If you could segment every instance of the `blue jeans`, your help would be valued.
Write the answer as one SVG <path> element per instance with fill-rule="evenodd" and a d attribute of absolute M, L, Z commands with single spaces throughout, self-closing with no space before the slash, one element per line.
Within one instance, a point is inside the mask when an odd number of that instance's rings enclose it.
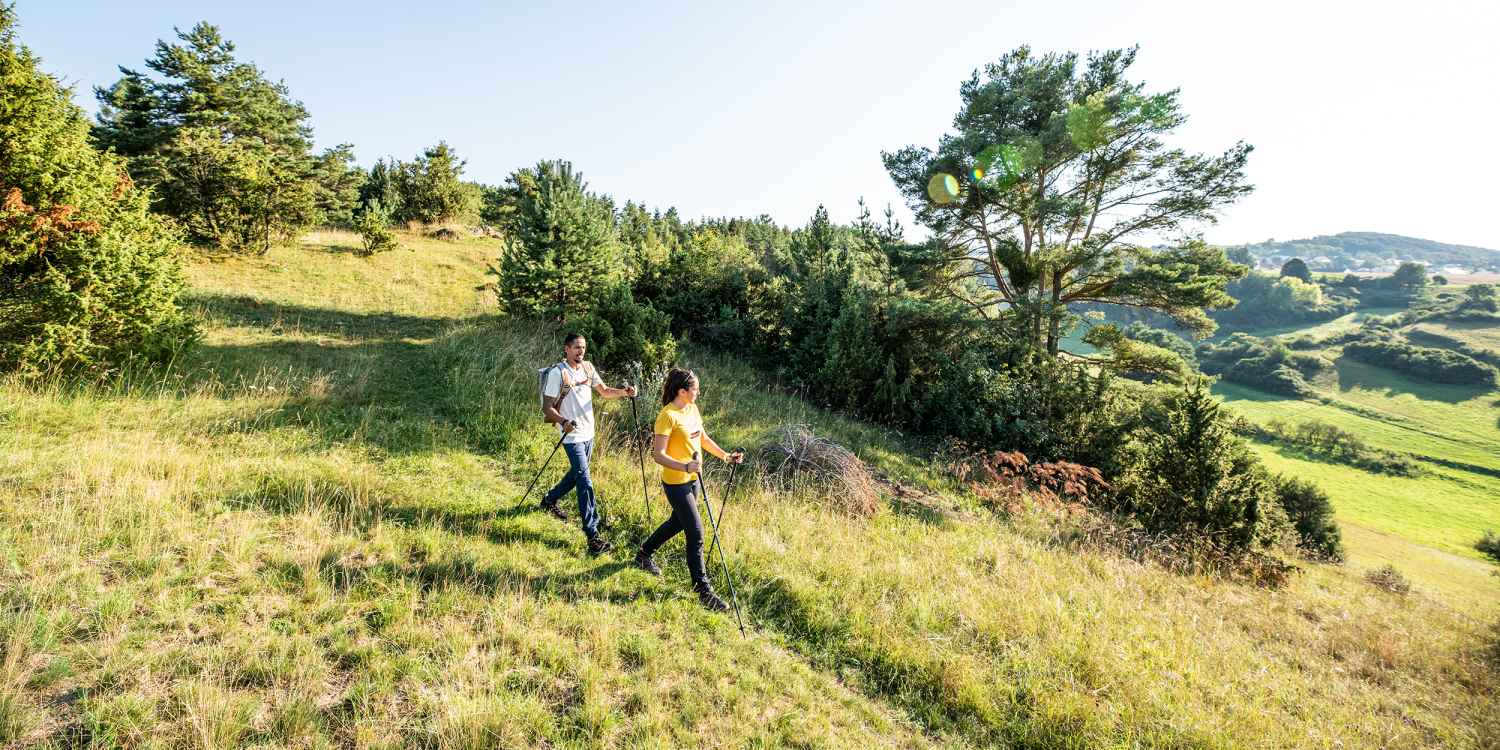
<path fill-rule="evenodd" d="M 593 537 L 597 534 L 599 520 L 589 468 L 589 461 L 593 440 L 575 443 L 563 443 L 561 447 L 566 453 L 571 467 L 558 484 L 543 497 L 543 504 L 550 505 L 556 503 L 569 491 L 576 489 L 578 507 L 582 525 L 582 529 L 586 536 Z"/>

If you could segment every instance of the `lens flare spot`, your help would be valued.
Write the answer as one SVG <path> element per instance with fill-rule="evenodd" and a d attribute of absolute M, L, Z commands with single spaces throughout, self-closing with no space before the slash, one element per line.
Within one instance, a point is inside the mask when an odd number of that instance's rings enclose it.
<path fill-rule="evenodd" d="M 927 192 L 931 200 L 940 205 L 945 205 L 957 199 L 959 194 L 959 187 L 958 180 L 951 174 L 939 172 L 932 176 L 927 186 Z"/>
<path fill-rule="evenodd" d="M 984 166 L 975 166 L 970 171 L 970 177 L 975 182 L 979 182 L 984 179 L 986 172 Z"/>

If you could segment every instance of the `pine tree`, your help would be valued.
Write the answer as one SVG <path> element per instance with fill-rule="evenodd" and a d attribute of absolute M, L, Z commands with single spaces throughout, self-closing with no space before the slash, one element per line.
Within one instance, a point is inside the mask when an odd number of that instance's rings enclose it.
<path fill-rule="evenodd" d="M 1162 420 L 1144 439 L 1144 459 L 1124 482 L 1122 496 L 1133 506 L 1131 510 L 1152 533 L 1194 533 L 1208 536 L 1226 549 L 1244 549 L 1275 533 L 1262 527 L 1275 515 L 1276 502 L 1272 480 L 1251 451 L 1230 430 L 1229 417 L 1201 379 L 1170 400 Z"/>
<path fill-rule="evenodd" d="M 89 143 L 89 129 L 82 110 L 72 103 L 70 92 L 39 69 L 38 59 L 15 39 L 15 13 L 9 6 L 0 5 L 0 368 L 36 373 L 57 369 L 103 369 L 131 356 L 162 356 L 190 337 L 193 330 L 175 300 L 183 285 L 173 231 L 147 211 L 147 194 L 134 186 L 119 158 L 96 151 Z"/>
<path fill-rule="evenodd" d="M 533 168 L 519 169 L 508 178 L 506 224 L 508 240 L 498 271 L 501 305 L 507 312 L 540 316 L 548 320 L 565 321 L 589 311 L 623 275 L 611 199 L 589 193 L 582 176 L 566 161 L 542 161 Z"/>
<path fill-rule="evenodd" d="M 145 64 L 158 78 L 122 67 L 122 78 L 110 87 L 95 89 L 101 108 L 93 134 L 97 144 L 127 157 L 131 176 L 155 190 L 154 208 L 181 220 L 193 240 L 230 249 L 264 252 L 310 225 L 329 218 L 344 222 L 353 206 L 349 146 L 342 145 L 314 158 L 307 109 L 291 98 L 284 83 L 270 83 L 255 65 L 237 61 L 233 46 L 212 24 L 200 23 L 187 32 L 176 30 L 179 44 L 157 41 L 155 56 Z"/>
<path fill-rule="evenodd" d="M 439 142 L 411 162 L 400 163 L 395 170 L 394 179 L 399 198 L 395 215 L 396 221 L 432 224 L 453 220 L 463 211 L 467 197 L 461 178 L 465 162 L 457 158 L 456 152 L 445 142 Z"/>

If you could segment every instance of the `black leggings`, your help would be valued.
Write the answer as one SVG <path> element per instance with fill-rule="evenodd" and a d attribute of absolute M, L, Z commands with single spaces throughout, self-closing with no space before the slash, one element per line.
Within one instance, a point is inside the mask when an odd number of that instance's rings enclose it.
<path fill-rule="evenodd" d="M 673 512 L 642 544 L 642 553 L 649 556 L 679 532 L 685 533 L 687 565 L 695 587 L 707 587 L 709 583 L 705 570 L 703 555 L 703 529 L 696 502 L 696 481 L 682 484 L 662 484 Z"/>

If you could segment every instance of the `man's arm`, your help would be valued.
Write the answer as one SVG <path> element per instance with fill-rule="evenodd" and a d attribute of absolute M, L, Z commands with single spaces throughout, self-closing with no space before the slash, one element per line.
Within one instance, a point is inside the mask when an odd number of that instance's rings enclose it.
<path fill-rule="evenodd" d="M 622 397 L 636 397 L 636 389 L 633 385 L 625 388 L 612 388 L 607 386 L 597 371 L 590 365 L 594 379 L 597 384 L 601 397 L 608 399 L 614 399 Z"/>

